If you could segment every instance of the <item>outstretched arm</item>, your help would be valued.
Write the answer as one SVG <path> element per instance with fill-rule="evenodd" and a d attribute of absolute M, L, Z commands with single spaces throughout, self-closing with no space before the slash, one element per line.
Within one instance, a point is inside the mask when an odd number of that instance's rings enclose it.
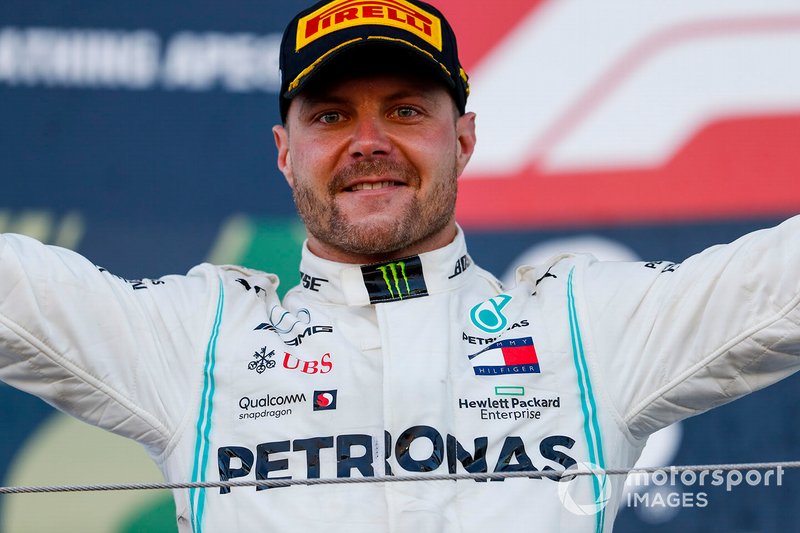
<path fill-rule="evenodd" d="M 38 396 L 54 406 L 90 423 L 140 441 L 153 451 L 162 448 L 170 438 L 199 382 L 196 372 L 186 370 L 186 364 L 202 357 L 202 347 L 196 345 L 210 321 L 209 301 L 217 287 L 211 267 L 197 267 L 187 276 L 170 276 L 155 280 L 125 280 L 93 264 L 78 254 L 61 248 L 46 246 L 32 239 L 17 235 L 0 235 L 0 380 Z"/>
<path fill-rule="evenodd" d="M 587 297 L 583 305 L 591 318 L 600 372 L 626 384 L 611 391 L 613 402 L 635 436 L 643 437 L 671 423 L 722 404 L 778 381 L 800 369 L 800 217 L 795 217 L 772 229 L 751 233 L 730 244 L 710 248 L 678 265 L 669 263 L 593 263 L 586 268 L 584 281 Z"/>

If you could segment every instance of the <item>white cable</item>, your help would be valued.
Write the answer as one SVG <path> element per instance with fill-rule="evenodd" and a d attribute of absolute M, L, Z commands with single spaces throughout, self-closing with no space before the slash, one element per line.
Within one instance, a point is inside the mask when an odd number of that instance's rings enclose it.
<path fill-rule="evenodd" d="M 785 461 L 781 462 L 669 466 L 661 467 L 606 469 L 596 468 L 563 472 L 555 471 L 538 471 L 450 474 L 427 474 L 404 476 L 392 476 L 332 478 L 296 479 L 233 480 L 210 482 L 138 483 L 52 486 L 22 486 L 0 487 L 0 494 L 11 494 L 65 492 L 140 490 L 152 490 L 198 488 L 224 488 L 252 486 L 271 487 L 286 487 L 296 485 L 312 485 L 430 481 L 491 480 L 499 480 L 512 478 L 553 479 L 567 478 L 578 475 L 619 475 L 642 474 L 666 471 L 678 473 L 686 471 L 698 472 L 707 471 L 790 469 L 800 468 L 800 461 Z"/>

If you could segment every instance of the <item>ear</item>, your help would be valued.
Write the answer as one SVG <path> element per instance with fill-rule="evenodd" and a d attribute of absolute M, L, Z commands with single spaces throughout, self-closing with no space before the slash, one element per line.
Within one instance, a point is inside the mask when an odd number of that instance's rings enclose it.
<path fill-rule="evenodd" d="M 289 133 L 283 125 L 275 125 L 272 129 L 276 146 L 278 152 L 277 161 L 278 168 L 282 172 L 290 187 L 294 189 L 294 178 L 293 171 L 289 149 Z"/>
<path fill-rule="evenodd" d="M 474 152 L 476 143 L 475 122 L 476 116 L 474 112 L 468 112 L 458 118 L 456 122 L 457 148 L 457 176 L 461 175 Z"/>

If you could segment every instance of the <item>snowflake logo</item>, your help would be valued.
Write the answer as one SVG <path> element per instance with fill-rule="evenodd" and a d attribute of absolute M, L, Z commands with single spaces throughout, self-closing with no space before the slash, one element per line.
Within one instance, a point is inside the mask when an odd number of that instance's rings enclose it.
<path fill-rule="evenodd" d="M 254 370 L 261 375 L 265 370 L 275 367 L 276 363 L 272 358 L 276 351 L 273 350 L 266 354 L 266 347 L 263 347 L 260 351 L 256 351 L 253 355 L 254 361 L 251 361 L 248 365 L 248 370 Z"/>

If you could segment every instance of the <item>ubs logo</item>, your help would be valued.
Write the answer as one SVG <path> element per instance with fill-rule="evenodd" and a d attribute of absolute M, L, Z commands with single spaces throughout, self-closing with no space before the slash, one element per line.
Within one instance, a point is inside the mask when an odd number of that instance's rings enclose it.
<path fill-rule="evenodd" d="M 331 361 L 331 353 L 324 354 L 319 360 L 302 360 L 285 351 L 283 362 L 283 367 L 289 370 L 295 370 L 309 375 L 320 374 L 327 374 L 332 370 L 333 364 Z"/>
<path fill-rule="evenodd" d="M 261 374 L 268 369 L 275 368 L 276 362 L 272 358 L 276 352 L 273 350 L 268 353 L 266 351 L 267 347 L 262 347 L 261 351 L 256 351 L 252 356 L 255 360 L 249 362 L 248 369 Z"/>

